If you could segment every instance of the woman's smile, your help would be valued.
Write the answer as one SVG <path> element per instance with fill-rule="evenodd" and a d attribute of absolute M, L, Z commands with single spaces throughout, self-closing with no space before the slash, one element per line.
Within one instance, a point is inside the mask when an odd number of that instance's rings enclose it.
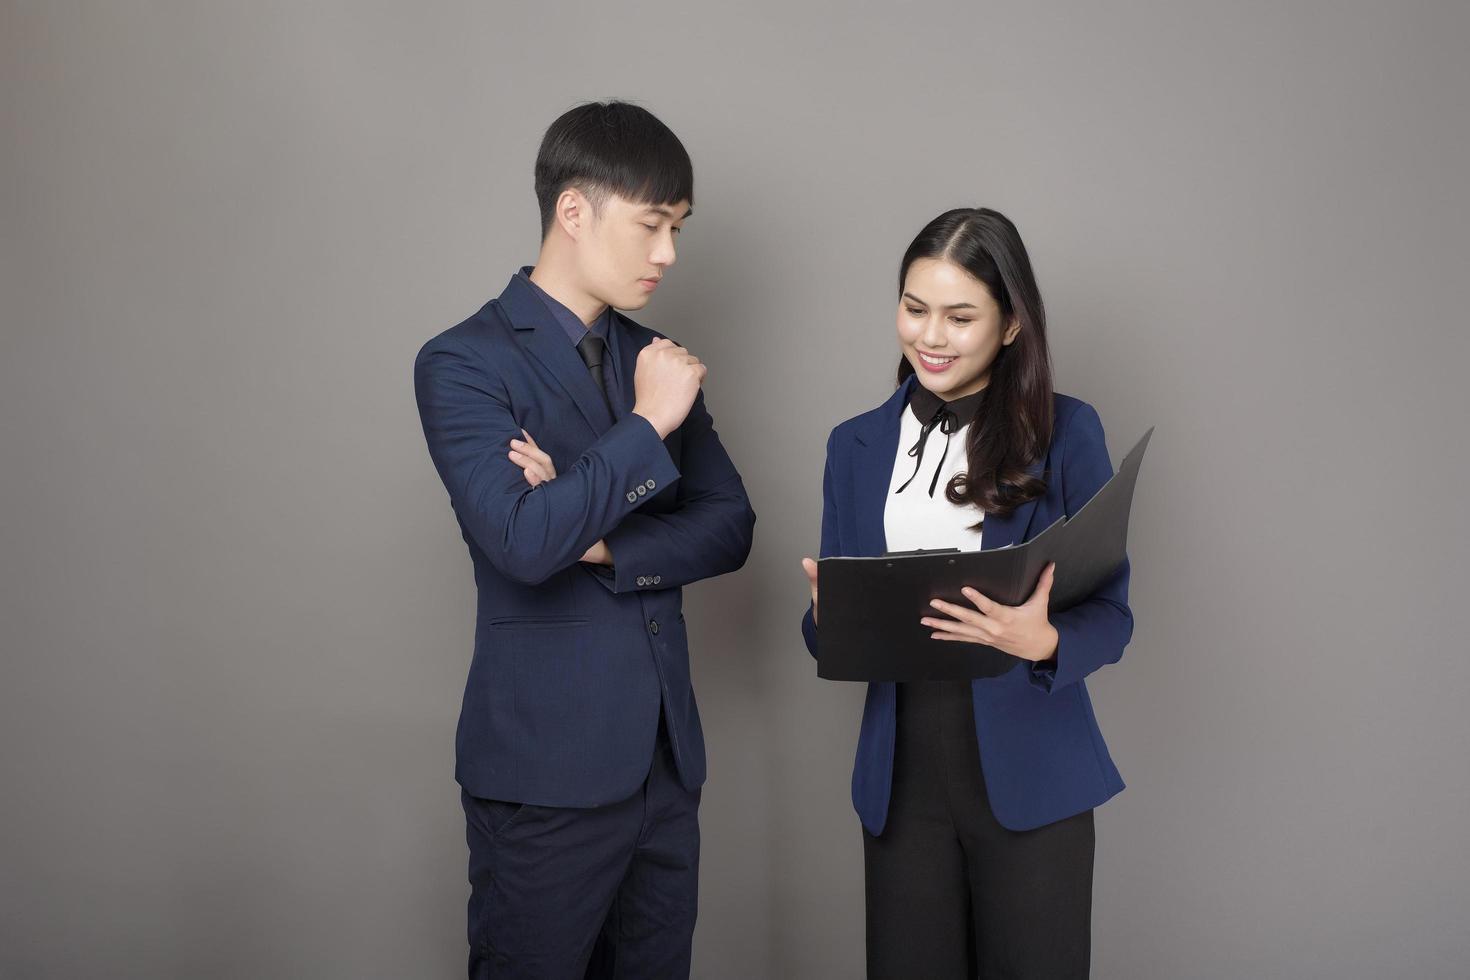
<path fill-rule="evenodd" d="M 916 348 L 921 364 L 929 371 L 937 373 L 947 370 L 956 359 L 958 355 L 940 355 L 932 354 Z"/>

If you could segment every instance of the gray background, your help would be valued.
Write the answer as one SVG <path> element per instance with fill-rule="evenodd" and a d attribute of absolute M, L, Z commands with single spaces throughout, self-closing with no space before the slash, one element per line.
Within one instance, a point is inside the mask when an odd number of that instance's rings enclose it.
<path fill-rule="evenodd" d="M 710 757 L 697 977 L 856 977 L 862 972 L 861 847 L 847 791 L 862 691 L 816 680 L 797 627 L 807 597 L 798 558 L 816 548 L 825 433 L 892 390 L 894 275 L 903 247 L 929 217 L 957 204 L 998 206 L 1023 229 L 1049 308 L 1059 387 L 1098 406 L 1116 459 L 1150 423 L 1159 427 L 1141 483 L 1132 542 L 1137 633 L 1126 657 L 1089 684 L 1129 790 L 1099 811 L 1094 975 L 1107 978 L 1462 977 L 1470 973 L 1465 689 L 1466 339 L 1467 8 L 1460 4 L 1243 3 L 764 5 L 50 4 L 0 6 L 0 227 L 0 556 L 0 973 L 7 977 L 453 977 L 462 971 L 465 856 L 451 739 L 473 633 L 471 567 L 418 429 L 409 366 L 421 342 L 479 308 L 536 249 L 531 163 L 543 127 L 577 100 L 620 96 L 646 103 L 681 135 L 696 162 L 697 203 L 672 274 L 642 319 L 687 343 L 712 365 L 707 398 L 759 512 L 756 548 L 743 571 L 686 592 Z"/>

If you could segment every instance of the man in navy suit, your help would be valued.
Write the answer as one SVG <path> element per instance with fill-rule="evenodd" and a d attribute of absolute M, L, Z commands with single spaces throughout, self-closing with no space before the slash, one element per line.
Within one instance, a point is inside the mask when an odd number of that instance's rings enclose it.
<path fill-rule="evenodd" d="M 543 139 L 534 170 L 543 234 L 537 264 L 517 271 L 499 297 L 423 346 L 415 363 L 416 394 L 425 436 L 471 554 L 478 591 L 475 645 L 457 733 L 457 765 L 470 849 L 469 968 L 471 977 L 688 977 L 696 909 L 699 836 L 696 815 L 705 771 L 703 738 L 690 679 L 681 586 L 740 568 L 749 552 L 755 518 L 739 475 L 717 437 L 700 389 L 707 368 L 689 351 L 617 312 L 643 308 L 675 259 L 675 237 L 692 210 L 692 166 L 679 139 L 646 109 L 618 102 L 580 105 L 554 121 Z"/>

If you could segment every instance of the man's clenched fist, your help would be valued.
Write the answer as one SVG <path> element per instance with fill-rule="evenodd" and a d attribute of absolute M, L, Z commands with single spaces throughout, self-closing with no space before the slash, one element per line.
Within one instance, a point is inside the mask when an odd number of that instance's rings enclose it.
<path fill-rule="evenodd" d="M 667 338 L 658 338 L 640 351 L 637 359 L 634 382 L 635 390 L 634 413 L 642 416 L 651 423 L 661 438 L 665 438 L 685 420 L 708 370 L 697 357 Z"/>

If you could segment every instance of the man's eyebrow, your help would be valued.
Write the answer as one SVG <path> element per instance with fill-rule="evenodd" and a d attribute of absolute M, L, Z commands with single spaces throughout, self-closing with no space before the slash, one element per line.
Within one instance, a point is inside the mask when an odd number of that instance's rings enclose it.
<path fill-rule="evenodd" d="M 980 309 L 975 304 L 967 303 L 958 303 L 943 307 L 946 309 L 956 310 L 961 309 Z M 921 305 L 927 306 L 932 304 L 930 304 L 911 293 L 905 292 L 903 296 Z"/>
<path fill-rule="evenodd" d="M 669 207 L 657 205 L 649 205 L 646 209 L 647 212 L 652 212 L 664 217 L 672 217 L 674 214 L 673 210 Z M 683 214 L 683 218 L 688 218 L 693 212 L 691 207 Z"/>

